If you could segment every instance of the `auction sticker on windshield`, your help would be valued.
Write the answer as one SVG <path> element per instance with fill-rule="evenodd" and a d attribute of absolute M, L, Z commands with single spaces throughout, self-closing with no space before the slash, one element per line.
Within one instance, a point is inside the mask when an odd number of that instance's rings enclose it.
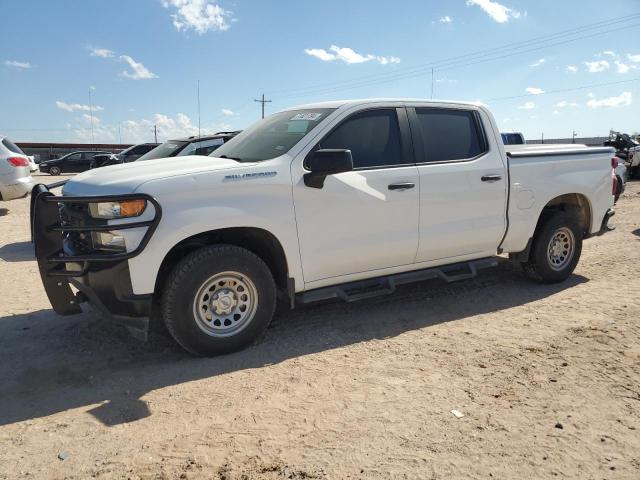
<path fill-rule="evenodd" d="M 291 121 L 302 120 L 311 121 L 315 121 L 319 119 L 324 114 L 320 113 L 314 113 L 310 112 L 312 113 L 299 113 L 294 116 L 289 120 Z"/>

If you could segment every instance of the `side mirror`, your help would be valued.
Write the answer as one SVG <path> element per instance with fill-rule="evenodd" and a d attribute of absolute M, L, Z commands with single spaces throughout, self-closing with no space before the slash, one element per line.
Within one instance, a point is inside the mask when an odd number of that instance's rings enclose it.
<path fill-rule="evenodd" d="M 321 149 L 313 152 L 307 157 L 305 167 L 310 173 L 304 174 L 304 182 L 306 186 L 314 188 L 323 188 L 326 176 L 346 172 L 353 170 L 353 162 L 351 150 L 337 149 Z"/>

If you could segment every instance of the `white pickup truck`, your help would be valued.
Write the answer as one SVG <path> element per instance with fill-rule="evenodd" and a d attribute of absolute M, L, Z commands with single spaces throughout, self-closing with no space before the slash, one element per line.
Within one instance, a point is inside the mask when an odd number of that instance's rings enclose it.
<path fill-rule="evenodd" d="M 235 351 L 250 345 L 271 322 L 279 295 L 293 305 L 337 297 L 349 301 L 392 292 L 397 284 L 437 277 L 449 281 L 472 277 L 481 268 L 496 265 L 496 255 L 506 253 L 523 265 L 525 274 L 539 282 L 561 282 L 571 274 L 579 260 L 583 239 L 606 232 L 613 212 L 612 147 L 516 146 L 505 151 L 497 125 L 485 106 L 467 103 L 374 99 L 313 104 L 282 111 L 254 124 L 207 157 L 181 157 L 118 165 L 86 172 L 67 182 L 60 197 L 43 185 L 36 186 L 32 201 L 34 242 L 42 280 L 53 308 L 61 315 L 80 313 L 80 304 L 86 301 L 111 318 L 144 332 L 152 311 L 158 311 L 175 340 L 192 354 L 213 355 Z"/>

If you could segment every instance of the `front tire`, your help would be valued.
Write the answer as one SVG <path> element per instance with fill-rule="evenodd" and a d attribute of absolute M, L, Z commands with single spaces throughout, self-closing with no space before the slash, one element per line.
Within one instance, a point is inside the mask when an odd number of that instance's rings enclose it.
<path fill-rule="evenodd" d="M 57 176 L 61 174 L 62 173 L 60 168 L 55 166 L 54 167 L 50 167 L 49 173 L 53 176 Z"/>
<path fill-rule="evenodd" d="M 161 313 L 168 330 L 174 339 L 188 352 L 201 356 L 212 356 L 230 353 L 243 349 L 252 344 L 266 329 L 274 314 L 276 303 L 276 288 L 272 273 L 262 259 L 246 249 L 229 245 L 217 245 L 201 248 L 189 254 L 177 264 L 166 281 L 161 300 Z"/>
<path fill-rule="evenodd" d="M 523 270 L 529 278 L 540 283 L 557 283 L 565 280 L 572 274 L 580 258 L 582 246 L 582 230 L 574 217 L 564 212 L 557 212 L 544 220 L 535 233 L 530 254 L 529 260 L 522 263 Z"/>

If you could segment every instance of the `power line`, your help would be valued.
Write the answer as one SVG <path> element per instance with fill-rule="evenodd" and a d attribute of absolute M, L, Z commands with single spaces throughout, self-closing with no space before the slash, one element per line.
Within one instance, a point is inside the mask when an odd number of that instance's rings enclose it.
<path fill-rule="evenodd" d="M 611 26 L 640 19 L 640 13 L 625 17 L 612 19 L 581 27 L 503 46 L 474 52 L 395 71 L 338 82 L 326 83 L 326 84 L 287 90 L 287 92 L 299 92 L 301 93 L 281 98 L 297 98 L 317 94 L 333 93 L 338 90 L 347 90 L 371 85 L 380 84 L 423 75 L 431 70 L 440 71 L 496 60 L 561 45 L 633 27 L 637 24 L 619 26 L 615 28 L 550 43 L 549 42 L 564 37 L 574 36 L 589 30 Z"/>
<path fill-rule="evenodd" d="M 609 82 L 598 83 L 569 88 L 546 91 L 544 93 L 536 94 L 528 94 L 516 95 L 501 97 L 497 97 L 485 100 L 485 102 L 491 102 L 514 99 L 529 97 L 537 97 L 551 94 L 562 93 L 600 87 L 613 85 L 633 82 L 640 81 L 640 77 L 636 77 L 631 79 Z"/>

